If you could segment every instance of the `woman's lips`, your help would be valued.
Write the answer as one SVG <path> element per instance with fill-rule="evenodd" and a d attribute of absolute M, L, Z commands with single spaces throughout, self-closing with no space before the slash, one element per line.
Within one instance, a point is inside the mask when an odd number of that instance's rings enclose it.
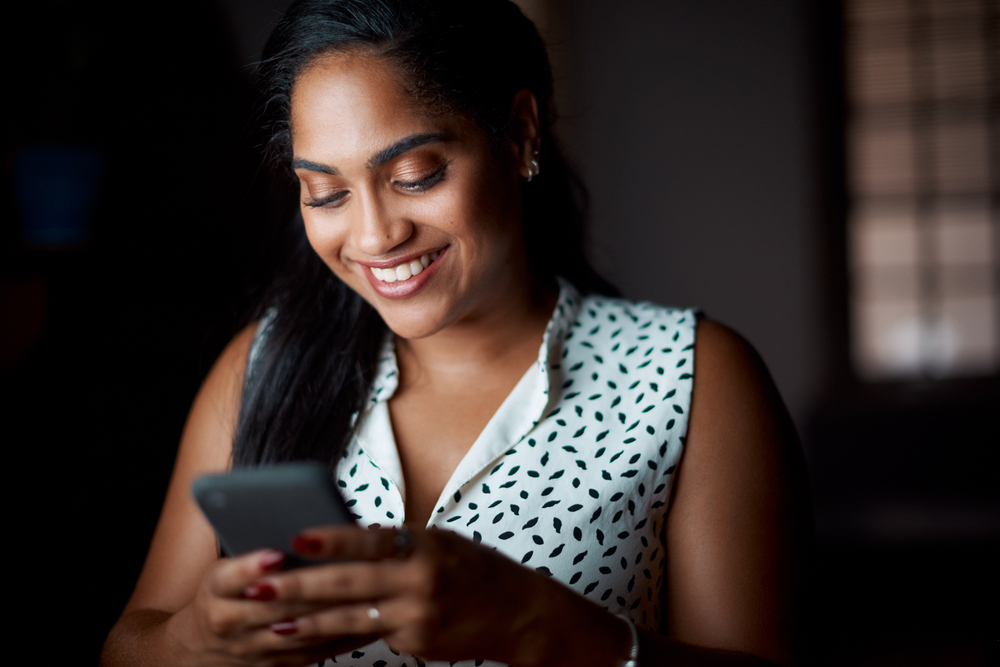
<path fill-rule="evenodd" d="M 377 266 L 367 263 L 361 264 L 363 272 L 375 291 L 385 298 L 398 299 L 410 297 L 420 290 L 435 273 L 447 248 L 441 250 L 391 262 L 378 262 L 383 266 Z"/>

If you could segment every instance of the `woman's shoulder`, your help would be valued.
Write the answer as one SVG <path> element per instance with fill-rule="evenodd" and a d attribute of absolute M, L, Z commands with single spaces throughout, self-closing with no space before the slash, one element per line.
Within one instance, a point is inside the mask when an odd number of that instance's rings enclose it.
<path fill-rule="evenodd" d="M 724 400 L 746 399 L 755 402 L 765 401 L 769 410 L 785 411 L 765 363 L 753 345 L 731 327 L 703 316 L 698 317 L 698 333 L 694 350 L 698 372 L 696 387 L 704 402 L 717 403 Z"/>
<path fill-rule="evenodd" d="M 735 330 L 706 316 L 700 309 L 666 306 L 650 302 L 591 294 L 582 297 L 567 342 L 569 347 L 582 347 L 584 355 L 602 362 L 611 362 L 630 383 L 643 379 L 686 390 L 696 412 L 693 416 L 700 420 L 734 405 L 787 420 L 785 409 L 765 364 L 753 346 Z"/>
<path fill-rule="evenodd" d="M 205 385 L 210 386 L 216 390 L 225 389 L 228 394 L 238 395 L 248 363 L 257 352 L 261 341 L 262 325 L 266 320 L 262 319 L 248 324 L 233 337 L 220 354 L 205 380 Z"/>
<path fill-rule="evenodd" d="M 248 362 L 258 339 L 259 326 L 260 322 L 256 321 L 246 326 L 235 335 L 222 351 L 204 380 L 196 398 L 186 425 L 185 434 L 211 432 L 224 434 L 223 438 L 213 438 L 214 441 L 230 444 L 235 430 L 241 394 Z M 228 449 L 225 454 L 227 461 L 229 454 Z"/>

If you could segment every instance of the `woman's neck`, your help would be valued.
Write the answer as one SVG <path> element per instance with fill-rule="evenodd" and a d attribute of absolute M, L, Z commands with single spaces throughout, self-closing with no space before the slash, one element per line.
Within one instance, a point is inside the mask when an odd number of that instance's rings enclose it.
<path fill-rule="evenodd" d="M 552 287 L 539 288 L 529 285 L 519 290 L 509 290 L 477 314 L 451 324 L 433 335 L 418 339 L 395 338 L 401 388 L 412 388 L 416 385 L 438 385 L 442 383 L 458 388 L 474 378 L 490 377 L 517 368 L 520 376 L 536 356 L 558 296 L 557 290 Z"/>

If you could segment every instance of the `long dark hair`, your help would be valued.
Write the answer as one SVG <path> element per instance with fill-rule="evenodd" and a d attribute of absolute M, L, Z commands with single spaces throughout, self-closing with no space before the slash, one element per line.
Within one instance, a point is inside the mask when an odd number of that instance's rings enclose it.
<path fill-rule="evenodd" d="M 297 76 L 319 55 L 361 48 L 394 66 L 416 100 L 434 113 L 457 113 L 474 120 L 499 148 L 511 139 L 511 105 L 517 91 L 532 90 L 538 102 L 541 125 L 541 173 L 523 188 L 523 225 L 529 265 L 537 282 L 551 284 L 557 275 L 565 277 L 583 292 L 618 293 L 589 264 L 584 253 L 585 189 L 565 160 L 552 137 L 552 74 L 544 45 L 533 23 L 510 0 L 302 0 L 294 2 L 268 39 L 261 66 L 263 125 L 268 135 L 266 152 L 275 171 L 289 176 L 291 152 L 289 113 L 291 90 Z M 309 247 L 300 217 L 289 226 L 291 240 L 283 267 L 260 303 L 254 317 L 270 312 L 267 328 L 247 367 L 234 445 L 234 466 L 292 460 L 318 460 L 334 466 L 353 433 L 353 416 L 364 409 L 387 328 L 375 310 L 336 277 Z"/>

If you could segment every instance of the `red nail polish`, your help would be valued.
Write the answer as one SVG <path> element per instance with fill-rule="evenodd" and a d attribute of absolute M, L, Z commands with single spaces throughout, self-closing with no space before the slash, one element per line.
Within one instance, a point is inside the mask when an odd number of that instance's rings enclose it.
<path fill-rule="evenodd" d="M 246 587 L 244 591 L 244 597 L 258 601 L 266 601 L 273 600 L 276 596 L 276 592 L 274 588 L 271 584 L 264 582 L 259 582 Z"/>
<path fill-rule="evenodd" d="M 258 562 L 258 566 L 262 572 L 274 571 L 281 569 L 285 561 L 285 554 L 279 551 L 268 551 L 261 556 Z"/>
<path fill-rule="evenodd" d="M 298 630 L 296 621 L 288 621 L 284 622 L 280 622 L 271 624 L 271 628 L 274 633 L 281 635 L 291 635 L 297 633 Z"/>
<path fill-rule="evenodd" d="M 317 538 L 302 536 L 297 536 L 293 541 L 293 547 L 295 551 L 305 554 L 317 554 L 321 552 L 323 546 L 321 541 Z"/>

